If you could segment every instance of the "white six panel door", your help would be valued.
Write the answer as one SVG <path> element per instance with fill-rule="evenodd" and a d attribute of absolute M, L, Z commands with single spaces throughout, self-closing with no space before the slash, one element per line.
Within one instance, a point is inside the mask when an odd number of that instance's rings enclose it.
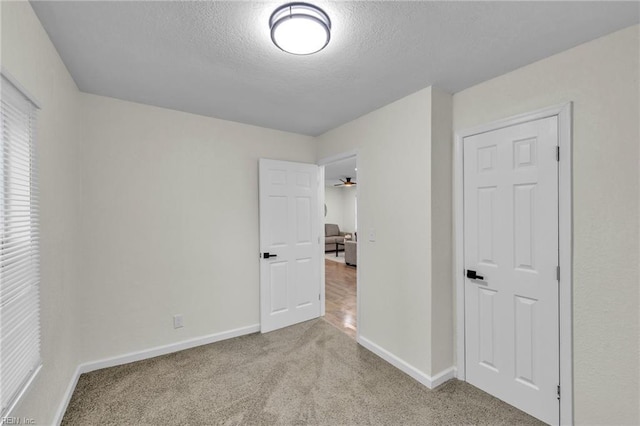
<path fill-rule="evenodd" d="M 320 315 L 320 266 L 318 204 L 318 165 L 263 159 L 259 160 L 260 246 L 261 250 L 260 269 L 260 293 L 261 329 L 263 333 L 321 316 Z M 264 258 L 264 252 L 274 257 Z"/>
<path fill-rule="evenodd" d="M 559 382 L 559 335 L 557 266 L 558 262 L 558 165 L 555 152 L 558 142 L 557 117 L 551 117 L 464 138 L 464 226 L 465 266 L 484 279 L 465 278 L 465 359 L 467 381 L 514 406 L 550 424 L 559 423 L 559 402 L 556 395 Z"/>

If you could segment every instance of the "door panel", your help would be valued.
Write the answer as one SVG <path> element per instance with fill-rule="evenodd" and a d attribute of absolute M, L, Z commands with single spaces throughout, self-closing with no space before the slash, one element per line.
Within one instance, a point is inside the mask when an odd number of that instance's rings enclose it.
<path fill-rule="evenodd" d="M 260 283 L 261 329 L 263 333 L 320 316 L 320 259 L 318 208 L 318 166 L 310 164 L 261 159 L 259 163 L 260 193 L 260 238 L 261 254 L 268 253 L 276 257 L 260 258 Z"/>
<path fill-rule="evenodd" d="M 496 292 L 488 289 L 479 289 L 478 299 L 479 303 L 478 309 L 479 339 L 478 345 L 480 350 L 480 355 L 479 360 L 482 365 L 489 368 L 494 371 L 497 371 L 495 357 L 495 331 L 496 327 L 495 318 L 495 300 Z"/>
<path fill-rule="evenodd" d="M 465 361 L 467 381 L 546 422 L 556 424 L 560 418 L 556 387 L 559 383 L 558 307 L 558 283 L 555 276 L 558 259 L 558 166 L 555 155 L 558 138 L 556 116 L 464 138 L 464 224 L 465 264 L 467 269 L 475 270 L 483 279 L 465 279 Z"/>
<path fill-rule="evenodd" d="M 477 227 L 478 233 L 478 237 L 477 241 L 478 247 L 478 256 L 479 262 L 489 265 L 495 265 L 494 247 L 495 245 L 495 228 L 494 224 L 496 216 L 495 207 L 496 187 L 485 187 L 483 188 L 478 188 L 478 212 L 477 210 L 478 223 Z"/>
<path fill-rule="evenodd" d="M 514 230 L 514 243 L 515 269 L 535 271 L 533 256 L 535 249 L 533 245 L 535 243 L 534 216 L 535 192 L 536 184 L 527 184 L 523 185 L 514 185 L 514 219 L 515 223 Z"/>
<path fill-rule="evenodd" d="M 516 340 L 515 347 L 515 360 L 516 364 L 515 373 L 516 379 L 522 383 L 532 386 L 537 390 L 536 381 L 534 378 L 534 358 L 533 354 L 534 342 L 534 329 L 536 304 L 537 300 L 519 296 L 515 296 L 514 300 L 515 308 L 515 336 Z"/>
<path fill-rule="evenodd" d="M 318 292 L 311 286 L 296 286 L 295 305 L 297 308 L 301 308 L 312 305 L 314 301 L 318 299 Z M 310 258 L 296 259 L 296 271 L 295 275 L 296 281 L 300 281 L 312 275 L 314 271 L 313 268 L 313 260 Z"/>
<path fill-rule="evenodd" d="M 311 244 L 311 228 L 309 225 L 311 218 L 311 203 L 309 197 L 296 197 L 295 201 L 296 203 L 296 244 Z"/>
<path fill-rule="evenodd" d="M 271 262 L 268 264 L 271 287 L 270 314 L 273 315 L 287 310 L 288 306 L 288 279 L 287 264 L 284 262 Z"/>
<path fill-rule="evenodd" d="M 287 198 L 284 196 L 269 196 L 268 201 L 269 205 L 268 208 L 271 213 L 271 217 L 269 219 L 269 225 L 267 241 L 267 245 L 273 247 L 278 247 L 286 245 L 287 238 L 288 218 Z"/>

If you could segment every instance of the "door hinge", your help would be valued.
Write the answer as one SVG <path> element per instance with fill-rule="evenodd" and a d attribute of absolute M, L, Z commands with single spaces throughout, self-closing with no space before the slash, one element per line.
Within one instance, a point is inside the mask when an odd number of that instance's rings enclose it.
<path fill-rule="evenodd" d="M 557 385 L 557 399 L 560 400 L 561 396 L 561 390 L 560 385 Z"/>
<path fill-rule="evenodd" d="M 556 146 L 556 159 L 559 163 L 560 157 L 560 147 L 558 146 Z"/>
<path fill-rule="evenodd" d="M 556 275 L 557 281 L 560 281 L 560 266 L 557 266 L 556 271 Z"/>
<path fill-rule="evenodd" d="M 320 302 L 321 298 L 321 294 L 318 295 L 318 299 Z"/>

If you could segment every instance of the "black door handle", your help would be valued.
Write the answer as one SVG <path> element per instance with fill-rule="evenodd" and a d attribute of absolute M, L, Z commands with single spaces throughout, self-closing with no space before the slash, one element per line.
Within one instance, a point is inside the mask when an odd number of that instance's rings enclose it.
<path fill-rule="evenodd" d="M 266 259 L 273 257 L 277 257 L 277 255 L 275 254 L 271 254 L 267 252 L 263 253 L 263 258 Z"/>
<path fill-rule="evenodd" d="M 484 277 L 476 274 L 478 273 L 474 270 L 467 270 L 466 274 L 467 278 L 471 279 L 484 280 Z"/>

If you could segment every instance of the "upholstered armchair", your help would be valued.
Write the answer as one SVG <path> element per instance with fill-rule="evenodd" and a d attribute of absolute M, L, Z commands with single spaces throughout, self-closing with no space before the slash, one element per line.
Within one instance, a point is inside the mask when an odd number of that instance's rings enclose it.
<path fill-rule="evenodd" d="M 345 240 L 345 264 L 353 266 L 357 266 L 357 241 Z"/>

